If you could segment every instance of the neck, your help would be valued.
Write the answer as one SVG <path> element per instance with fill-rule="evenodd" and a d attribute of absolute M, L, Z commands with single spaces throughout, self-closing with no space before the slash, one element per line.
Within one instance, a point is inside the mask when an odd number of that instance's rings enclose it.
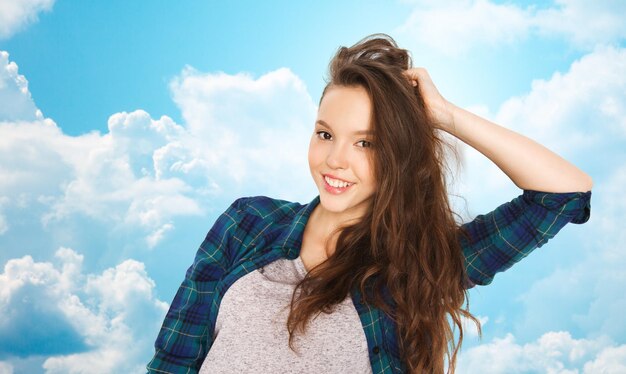
<path fill-rule="evenodd" d="M 341 212 L 339 213 L 326 210 L 321 204 L 318 204 L 312 212 L 309 218 L 310 225 L 316 236 L 321 239 L 323 243 L 329 242 L 326 248 L 327 254 L 328 257 L 334 253 L 339 233 L 334 231 L 341 226 L 356 222 L 363 214 L 349 214 L 346 212 Z"/>

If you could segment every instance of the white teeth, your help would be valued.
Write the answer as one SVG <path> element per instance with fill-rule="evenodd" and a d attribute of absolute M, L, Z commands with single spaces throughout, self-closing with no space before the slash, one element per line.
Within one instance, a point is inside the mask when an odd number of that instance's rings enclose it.
<path fill-rule="evenodd" d="M 345 182 L 330 178 L 326 176 L 324 178 L 329 185 L 336 188 L 344 188 L 353 184 L 354 183 Z"/>

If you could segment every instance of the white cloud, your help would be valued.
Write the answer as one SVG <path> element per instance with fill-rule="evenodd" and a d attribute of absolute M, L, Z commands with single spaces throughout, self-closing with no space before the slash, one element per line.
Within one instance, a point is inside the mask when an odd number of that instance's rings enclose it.
<path fill-rule="evenodd" d="M 513 335 L 508 334 L 503 338 L 495 338 L 491 342 L 463 351 L 459 359 L 458 371 L 464 373 L 482 373 L 486 374 L 507 373 L 552 373 L 556 374 L 593 373 L 612 373 L 623 372 L 626 345 L 617 346 L 607 337 L 600 337 L 592 339 L 575 339 L 567 332 L 547 332 L 536 341 L 524 344 L 517 343 Z M 597 371 L 601 368 L 608 371 Z"/>
<path fill-rule="evenodd" d="M 9 1 L 0 1 L 0 39 L 10 37 L 30 24 L 36 22 L 38 19 L 38 13 L 51 10 L 55 1 L 56 0 L 9 0 Z"/>
<path fill-rule="evenodd" d="M 175 227 L 171 224 L 167 223 L 167 224 L 162 225 L 159 229 L 147 237 L 147 243 L 150 248 L 152 248 L 156 246 L 163 238 L 166 232 L 167 232 L 173 229 Z"/>
<path fill-rule="evenodd" d="M 597 44 L 610 44 L 626 39 L 626 24 L 622 16 L 626 13 L 626 3 L 620 0 L 587 1 L 583 0 L 556 0 L 556 6 L 537 11 L 533 20 L 539 33 L 562 35 L 571 40 L 574 45 L 584 48 L 591 48 Z"/>
<path fill-rule="evenodd" d="M 3 317 L 0 327 L 3 337 L 12 337 L 16 334 L 29 336 L 26 351 L 20 351 L 15 345 L 23 339 L 11 339 L 11 344 L 0 345 L 4 356 L 38 354 L 50 356 L 43 365 L 48 373 L 125 372 L 141 372 L 152 353 L 153 337 L 145 331 L 157 331 L 168 305 L 158 300 L 154 294 L 155 284 L 148 276 L 142 263 L 132 260 L 126 260 L 115 267 L 104 270 L 101 274 L 82 274 L 83 256 L 67 248 L 60 248 L 56 253 L 58 265 L 48 262 L 35 262 L 30 256 L 9 260 L 0 276 L 0 307 Z"/>
<path fill-rule="evenodd" d="M 18 67 L 16 63 L 9 60 L 9 54 L 5 51 L 0 51 L 0 101 L 3 105 L 0 105 L 0 122 L 7 121 L 16 121 L 20 120 L 27 121 L 42 119 L 42 114 L 36 107 L 34 102 L 28 89 L 28 82 L 24 76 L 19 74 Z"/>
<path fill-rule="evenodd" d="M 609 347 L 602 351 L 594 361 L 586 363 L 584 367 L 584 373 L 594 374 L 592 373 L 615 374 L 620 374 L 626 372 L 626 344 L 618 347 Z"/>
<path fill-rule="evenodd" d="M 9 363 L 0 361 L 0 374 L 13 374 L 13 366 Z"/>
<path fill-rule="evenodd" d="M 15 114 L 0 122 L 0 180 L 0 196 L 7 196 L 9 200 L 0 211 L 0 230 L 6 231 L 11 224 L 11 214 L 39 214 L 44 225 L 50 226 L 71 218 L 85 216 L 119 230 L 142 229 L 146 246 L 154 247 L 176 228 L 175 217 L 205 214 L 211 202 L 218 198 L 229 200 L 243 195 L 266 194 L 306 202 L 316 193 L 308 172 L 306 153 L 316 108 L 301 80 L 287 69 L 279 69 L 255 79 L 247 75 L 204 74 L 188 68 L 172 84 L 172 91 L 187 123 L 181 126 L 165 116 L 155 120 L 142 110 L 112 114 L 108 122 L 108 132 L 104 134 L 94 132 L 77 136 L 67 136 L 51 119 Z M 0 96 L 23 97 L 35 111 L 25 78 L 17 73 L 17 66 L 5 56 L 6 85 L 0 87 Z"/>
<path fill-rule="evenodd" d="M 563 151 L 570 151 L 574 148 L 597 146 L 599 140 L 604 140 L 608 137 L 626 138 L 626 101 L 622 95 L 626 87 L 626 49 L 607 47 L 600 47 L 571 64 L 570 70 L 563 74 L 557 72 L 548 80 L 537 80 L 532 82 L 532 90 L 528 95 L 508 100 L 503 104 L 497 116 L 497 120 L 513 124 L 531 135 L 554 141 L 560 139 L 564 147 Z"/>
<path fill-rule="evenodd" d="M 5 217 L 1 214 L 0 215 L 0 235 L 4 234 L 8 229 L 9 227 Z"/>
<path fill-rule="evenodd" d="M 125 372 L 145 372 L 145 365 L 151 354 L 154 337 L 145 331 L 157 331 L 168 305 L 156 299 L 153 292 L 155 284 L 148 276 L 142 263 L 132 260 L 127 260 L 113 268 L 107 269 L 100 275 L 88 275 L 84 288 L 87 297 L 85 302 L 76 298 L 69 300 L 62 307 L 69 317 L 73 318 L 85 333 L 85 340 L 96 349 L 83 353 L 52 357 L 46 360 L 43 366 L 48 373 Z"/>
<path fill-rule="evenodd" d="M 8 197 L 2 196 L 0 196 L 0 235 L 2 235 L 9 230 L 9 226 L 3 213 L 2 206 L 8 204 L 9 200 Z"/>
<path fill-rule="evenodd" d="M 136 111 L 132 113 L 117 113 L 109 119 L 109 133 L 104 135 L 90 134 L 78 137 L 71 137 L 59 134 L 57 144 L 49 144 L 71 168 L 71 171 L 60 184 L 61 195 L 54 196 L 46 202 L 50 205 L 50 210 L 43 218 L 45 222 L 58 221 L 75 214 L 84 214 L 96 220 L 110 221 L 114 225 L 129 225 L 149 230 L 146 239 L 152 246 L 156 245 L 156 240 L 148 240 L 165 225 L 170 225 L 174 216 L 202 214 L 202 210 L 190 185 L 179 177 L 155 178 L 153 163 L 153 153 L 184 131 L 167 116 L 155 121 L 144 111 Z M 37 138 L 42 134 L 34 131 L 32 137 Z"/>
<path fill-rule="evenodd" d="M 255 188 L 247 191 L 272 191 L 279 196 L 296 200 L 309 197 L 312 190 L 306 157 L 306 153 L 315 117 L 316 107 L 302 81 L 288 69 L 282 68 L 264 75 L 255 80 L 247 74 L 228 75 L 223 73 L 209 74 L 200 73 L 191 68 L 186 68 L 182 74 L 171 83 L 174 100 L 180 108 L 190 133 L 195 141 L 211 144 L 203 147 L 196 143 L 191 147 L 195 152 L 184 165 L 177 165 L 178 168 L 192 168 L 192 161 L 198 166 L 204 166 L 220 181 L 234 181 L 238 184 L 255 183 Z M 159 157 L 166 159 L 169 152 L 164 151 Z M 167 151 L 180 152 L 179 148 L 173 147 Z M 237 187 L 232 183 L 227 183 L 227 188 Z"/>
<path fill-rule="evenodd" d="M 622 14 L 626 13 L 626 3 L 618 0 L 610 1 L 558 0 L 549 7 L 530 5 L 524 8 L 510 3 L 496 3 L 486 0 L 465 0 L 461 1 L 435 2 L 431 1 L 416 1 L 411 15 L 396 31 L 433 48 L 452 55 L 465 52 L 474 46 L 481 45 L 493 46 L 498 44 L 513 43 L 534 35 L 563 37 L 577 47 L 588 50 L 598 44 L 616 43 L 626 38 L 626 25 L 623 21 Z"/>
<path fill-rule="evenodd" d="M 179 178 L 156 179 L 153 172 L 151 151 L 142 149 L 143 146 L 152 146 L 152 152 L 167 141 L 166 136 L 153 129 L 146 130 L 147 134 L 134 139 L 119 133 L 113 127 L 110 133 L 103 135 L 92 133 L 75 137 L 64 135 L 53 122 L 47 119 L 42 121 L 10 123 L 0 124 L 0 176 L 4 182 L 0 188 L 0 194 L 11 197 L 4 212 L 11 208 L 21 215 L 34 206 L 43 207 L 46 211 L 41 218 L 44 224 L 59 222 L 74 215 L 84 215 L 98 221 L 120 226 L 128 224 L 143 229 L 149 237 L 174 217 L 181 215 L 198 215 L 203 211 L 194 199 L 191 187 Z M 174 126 L 167 117 L 154 121 L 144 112 L 139 111 L 129 114 L 124 113 L 117 116 L 131 117 L 139 126 L 146 121 L 156 128 Z M 150 143 L 150 135 L 161 140 Z M 21 204 L 16 200 L 21 195 Z M 40 214 L 40 208 L 33 211 Z"/>
<path fill-rule="evenodd" d="M 476 1 L 436 2 L 419 2 L 404 24 L 397 29 L 397 34 L 406 34 L 432 48 L 437 49 L 449 54 L 454 54 L 466 51 L 472 44 L 484 44 L 493 45 L 499 43 L 516 41 L 523 37 L 530 25 L 529 17 L 526 11 L 514 5 L 506 4 L 499 5 L 483 0 Z"/>

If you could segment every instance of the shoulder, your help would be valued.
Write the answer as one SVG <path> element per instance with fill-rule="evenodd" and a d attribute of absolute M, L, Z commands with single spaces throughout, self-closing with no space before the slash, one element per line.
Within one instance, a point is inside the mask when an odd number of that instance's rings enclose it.
<path fill-rule="evenodd" d="M 247 218 L 256 220 L 271 221 L 278 223 L 285 220 L 291 220 L 305 205 L 295 202 L 263 196 L 253 196 L 251 197 L 242 197 L 234 201 L 231 207 L 235 208 L 241 218 Z"/>
<path fill-rule="evenodd" d="M 263 253 L 267 250 L 273 248 L 280 243 L 286 243 L 300 232 L 303 226 L 301 220 L 306 213 L 307 205 L 289 201 L 262 196 L 238 198 L 230 207 L 236 210 L 233 214 L 233 232 L 236 241 L 237 255 L 233 255 L 233 259 L 257 253 Z"/>

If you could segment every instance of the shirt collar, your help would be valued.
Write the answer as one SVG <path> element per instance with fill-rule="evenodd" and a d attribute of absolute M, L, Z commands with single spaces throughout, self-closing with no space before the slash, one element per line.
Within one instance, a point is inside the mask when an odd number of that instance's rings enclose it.
<path fill-rule="evenodd" d="M 320 199 L 318 194 L 312 201 L 307 204 L 302 206 L 296 213 L 291 222 L 287 224 L 278 238 L 275 243 L 277 247 L 281 248 L 286 257 L 290 259 L 294 259 L 298 257 L 301 249 L 303 234 L 305 227 L 312 212 L 319 203 Z"/>

